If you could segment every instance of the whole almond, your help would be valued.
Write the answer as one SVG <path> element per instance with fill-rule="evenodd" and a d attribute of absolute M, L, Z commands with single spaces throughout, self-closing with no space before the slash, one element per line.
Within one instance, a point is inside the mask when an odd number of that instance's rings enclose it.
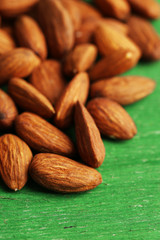
<path fill-rule="evenodd" d="M 4 129 L 11 128 L 15 119 L 18 114 L 18 112 L 16 107 L 13 101 L 9 96 L 9 95 L 2 90 L 0 88 L 0 129 Z"/>
<path fill-rule="evenodd" d="M 0 5 L 0 14 L 3 16 L 12 17 L 17 15 L 26 11 L 31 7 L 36 4 L 39 0 L 19 0 L 21 1 L 17 0 L 1 0 Z"/>
<path fill-rule="evenodd" d="M 36 68 L 35 68 L 31 75 L 30 80 L 31 84 L 37 89 L 50 100 L 51 103 L 55 103 L 62 93 L 66 85 L 66 82 L 62 74 L 61 66 L 60 62 L 53 60 L 47 60 L 43 62 Z"/>
<path fill-rule="evenodd" d="M 105 16 L 113 17 L 116 18 L 120 20 L 126 20 L 130 14 L 130 6 L 127 0 L 117 0 L 119 1 L 111 0 L 94 0 L 94 1 L 96 5 Z"/>
<path fill-rule="evenodd" d="M 10 78 L 15 77 L 24 77 L 28 76 L 32 72 L 34 68 L 40 64 L 40 60 L 39 59 L 31 50 L 23 48 L 16 48 L 0 56 L 0 84 L 2 84 L 8 81 Z"/>
<path fill-rule="evenodd" d="M 55 58 L 60 58 L 65 54 L 72 49 L 74 42 L 74 30 L 72 22 L 68 12 L 65 8 L 61 1 L 57 0 L 40 0 L 39 4 L 38 5 L 38 11 L 39 21 L 42 27 L 45 34 L 51 56 Z"/>
<path fill-rule="evenodd" d="M 74 28 L 74 30 L 80 29 L 79 28 L 81 24 L 81 17 L 79 9 L 77 5 L 74 0 L 60 0 L 64 6 L 65 8 L 68 12 L 72 21 Z"/>
<path fill-rule="evenodd" d="M 131 16 L 128 22 L 129 30 L 129 36 L 139 47 L 141 49 L 142 55 L 143 58 L 149 60 L 159 60 L 160 58 L 160 38 L 157 33 L 154 29 L 152 25 L 146 20 L 140 17 L 135 16 Z"/>
<path fill-rule="evenodd" d="M 142 16 L 146 17 L 147 18 L 156 19 L 160 17 L 160 5 L 157 1 L 153 0 L 147 0 L 143 1 L 137 0 L 128 0 L 129 3 L 134 11 Z"/>
<path fill-rule="evenodd" d="M 22 15 L 16 20 L 14 31 L 15 29 L 15 34 L 20 45 L 20 46 L 24 47 L 29 48 L 34 51 L 36 55 L 37 55 L 42 59 L 44 60 L 47 56 L 47 50 L 46 41 L 44 35 L 42 31 L 35 20 L 30 17 L 26 15 Z"/>
<path fill-rule="evenodd" d="M 13 78 L 9 81 L 8 88 L 9 94 L 11 95 L 13 99 L 16 103 L 19 106 L 23 109 L 37 114 L 45 118 L 50 118 L 54 116 L 55 111 L 52 105 L 46 97 L 42 94 L 33 86 L 29 83 L 22 79 L 18 78 Z"/>
<path fill-rule="evenodd" d="M 105 157 L 105 150 L 103 142 L 101 138 L 100 133 L 92 117 L 85 107 L 84 105 L 79 102 L 78 101 L 75 107 L 75 125 L 76 137 L 77 147 L 80 155 L 83 161 L 88 165 L 89 165 L 94 168 L 98 168 L 103 162 Z"/>
<path fill-rule="evenodd" d="M 100 80 L 98 79 L 113 77 L 119 74 L 123 73 L 132 68 L 136 65 L 140 57 L 140 55 L 135 55 L 132 51 L 128 50 L 120 49 L 122 50 L 116 51 L 112 54 L 103 58 L 93 65 L 89 73 L 91 81 Z"/>
<path fill-rule="evenodd" d="M 15 43 L 13 39 L 4 29 L 0 29 L 0 55 L 1 55 L 15 48 Z"/>
<path fill-rule="evenodd" d="M 118 56 L 118 54 L 119 50 L 123 49 L 129 51 L 134 55 L 138 62 L 140 55 L 141 55 L 140 50 L 135 44 L 135 43 L 126 36 L 109 25 L 108 25 L 103 22 L 101 22 L 97 27 L 94 33 L 94 39 L 97 46 L 101 55 L 104 56 L 110 56 L 110 55 L 115 53 L 116 52 Z"/>
<path fill-rule="evenodd" d="M 96 98 L 94 99 L 89 101 L 87 105 L 87 109 L 88 109 L 101 133 L 102 134 L 109 137 L 119 139 L 125 140 L 133 138 L 137 131 L 136 127 L 132 119 L 126 111 L 117 103 L 109 99 L 105 98 Z"/>
<path fill-rule="evenodd" d="M 48 122 L 37 115 L 32 113 L 24 112 L 17 117 L 15 123 L 15 127 L 17 135 L 21 137 L 29 146 L 39 152 L 47 152 L 59 154 L 61 155 L 72 156 L 75 154 L 75 149 L 73 144 L 69 137 Z"/>
<path fill-rule="evenodd" d="M 77 101 L 80 101 L 81 103 L 85 103 L 87 99 L 89 90 L 89 78 L 87 73 L 83 72 L 78 74 L 69 82 L 69 84 L 68 85 L 60 97 L 55 106 L 56 113 L 54 121 L 57 127 L 58 126 L 60 128 L 64 128 L 69 127 L 73 120 L 74 111 L 74 107 Z"/>
<path fill-rule="evenodd" d="M 73 76 L 78 73 L 81 72 L 83 72 L 89 69 L 95 60 L 97 55 L 97 49 L 95 45 L 91 44 L 81 44 L 77 46 L 66 56 L 66 57 L 64 61 L 63 68 L 64 73 L 68 76 Z"/>
<path fill-rule="evenodd" d="M 16 136 L 11 134 L 6 134 L 0 137 L 0 174 L 6 185 L 11 189 L 15 191 L 22 189 L 26 183 L 28 179 L 28 171 L 32 158 L 32 153 L 30 149 L 26 143 Z"/>
<path fill-rule="evenodd" d="M 124 76 L 120 77 L 116 77 L 108 79 L 103 79 L 96 82 L 91 85 L 91 89 L 90 94 L 92 98 L 97 97 L 106 97 L 115 101 L 122 105 L 126 105 L 131 104 L 143 98 L 152 93 L 155 87 L 155 82 L 152 80 L 146 77 L 136 76 Z"/>
<path fill-rule="evenodd" d="M 82 164 L 65 157 L 60 156 L 55 154 L 44 154 L 40 153 L 42 154 L 37 154 L 34 158 L 30 166 L 30 174 L 34 181 L 46 188 L 53 191 L 60 192 L 69 193 L 86 191 L 92 189 L 96 187 L 100 184 L 102 183 L 102 178 L 100 173 L 96 170 L 90 167 L 86 166 Z"/>

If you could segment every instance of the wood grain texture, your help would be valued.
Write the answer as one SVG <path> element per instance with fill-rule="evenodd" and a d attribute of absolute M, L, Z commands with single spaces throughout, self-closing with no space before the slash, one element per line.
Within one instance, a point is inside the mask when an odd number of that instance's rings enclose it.
<path fill-rule="evenodd" d="M 127 74 L 143 75 L 156 80 L 157 84 L 155 92 L 146 98 L 132 105 L 126 107 L 126 109 L 133 118 L 138 128 L 138 133 L 132 140 L 124 142 L 112 141 L 104 138 L 104 142 L 106 149 L 106 157 L 104 162 L 98 170 L 102 175 L 103 183 L 95 189 L 85 193 L 66 195 L 68 194 L 56 194 L 43 189 L 36 184 L 31 179 L 28 183 L 21 191 L 14 193 L 7 189 L 0 179 L 0 239 L 9 240 L 31 240 L 35 239 L 52 240 L 68 240 L 72 239 L 77 240 L 81 239 L 88 240 L 160 240 L 160 144 L 160 62 L 153 63 L 141 63 L 135 68 L 131 70 Z M 153 23 L 160 34 L 160 20 Z"/>

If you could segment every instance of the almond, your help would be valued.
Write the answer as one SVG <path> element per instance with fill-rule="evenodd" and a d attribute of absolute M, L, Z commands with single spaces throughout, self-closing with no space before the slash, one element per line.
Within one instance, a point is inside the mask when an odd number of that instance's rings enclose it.
<path fill-rule="evenodd" d="M 160 39 L 158 35 L 150 23 L 144 19 L 140 17 L 135 16 L 131 16 L 128 23 L 129 29 L 129 37 L 138 45 L 141 50 L 142 54 L 142 57 L 147 60 L 159 60 L 160 58 Z"/>
<path fill-rule="evenodd" d="M 42 154 L 37 154 L 34 158 L 30 166 L 30 174 L 34 181 L 46 188 L 53 191 L 60 192 L 69 193 L 86 191 L 94 188 L 100 184 L 102 183 L 102 178 L 100 173 L 96 170 L 90 167 L 86 166 L 82 164 L 65 157 L 60 156 L 55 154 L 44 154 L 40 153 Z"/>
<path fill-rule="evenodd" d="M 128 25 L 125 23 L 123 23 L 115 19 L 111 18 L 104 18 L 100 21 L 103 23 L 112 27 L 117 30 L 126 35 L 128 34 Z"/>
<path fill-rule="evenodd" d="M 37 114 L 45 118 L 50 118 L 54 116 L 55 111 L 52 105 L 46 97 L 42 94 L 33 86 L 29 83 L 28 84 L 25 80 L 18 78 L 13 78 L 9 81 L 8 88 L 9 94 L 11 95 L 13 99 L 16 103 L 19 106 L 23 109 Z"/>
<path fill-rule="evenodd" d="M 0 56 L 0 85 L 8 81 L 6 80 L 8 80 L 13 77 L 24 77 L 28 76 L 32 72 L 35 67 L 39 65 L 40 61 L 39 59 L 31 50 L 23 48 L 17 48 L 15 49 L 10 51 Z"/>
<path fill-rule="evenodd" d="M 89 165 L 94 168 L 98 168 L 103 162 L 105 157 L 105 150 L 103 142 L 101 138 L 100 133 L 92 117 L 85 107 L 84 105 L 79 102 L 78 101 L 75 107 L 75 122 L 76 140 L 79 153 L 83 161 L 88 165 Z"/>
<path fill-rule="evenodd" d="M 52 125 L 48 122 L 37 115 L 36 114 L 24 112 L 25 113 L 20 114 L 16 119 L 15 124 L 16 133 L 32 148 L 39 152 L 45 152 L 56 153 L 61 155 L 72 156 L 75 154 L 75 150 L 74 146 L 72 142 L 67 135 L 66 135 L 54 126 Z"/>
<path fill-rule="evenodd" d="M 89 78 L 87 73 L 83 72 L 78 74 L 71 80 L 71 81 L 66 88 L 60 97 L 55 106 L 56 113 L 54 121 L 57 127 L 58 126 L 60 128 L 65 128 L 69 126 L 73 120 L 74 111 L 74 107 L 76 103 L 78 100 L 82 103 L 85 103 L 87 99 L 89 90 Z"/>
<path fill-rule="evenodd" d="M 105 16 L 107 16 L 116 18 L 120 20 L 126 20 L 130 14 L 130 6 L 127 1 L 128 0 L 118 0 L 118 2 L 114 0 L 94 0 L 96 5 Z"/>
<path fill-rule="evenodd" d="M 85 20 L 84 20 L 81 25 L 79 29 L 75 32 L 75 43 L 76 45 L 86 43 L 93 42 L 93 35 L 96 28 L 99 23 L 103 23 L 112 27 L 117 30 L 126 35 L 128 34 L 128 28 L 127 24 L 121 22 L 115 19 L 109 18 L 89 18 Z"/>
<path fill-rule="evenodd" d="M 116 52 L 118 56 L 119 49 L 120 50 L 122 49 L 132 52 L 137 60 L 138 61 L 140 57 L 140 50 L 135 44 L 135 43 L 126 36 L 120 32 L 108 25 L 103 22 L 101 22 L 97 27 L 94 33 L 94 39 L 97 46 L 101 55 L 104 56 L 110 56 L 110 55 L 115 53 Z"/>
<path fill-rule="evenodd" d="M 14 30 L 13 27 L 10 23 L 6 21 L 5 23 L 4 20 L 2 26 L 1 30 L 3 30 L 9 35 L 11 39 L 13 39 L 14 42 L 14 36 L 15 38 L 14 34 Z"/>
<path fill-rule="evenodd" d="M 0 137 L 0 173 L 2 178 L 7 186 L 11 189 L 16 191 L 22 189 L 26 183 L 28 179 L 28 174 L 29 164 L 31 163 L 32 157 L 32 153 L 30 149 L 27 145 L 26 143 L 16 136 L 11 134 L 6 134 Z"/>
<path fill-rule="evenodd" d="M 8 32 L 2 29 L 0 29 L 0 55 L 1 55 L 15 48 L 15 43 L 11 36 L 7 33 Z"/>
<path fill-rule="evenodd" d="M 89 4 L 83 1 L 78 1 L 74 3 L 77 5 L 77 6 L 79 10 L 81 16 L 82 22 L 86 20 L 87 19 L 100 19 L 102 17 L 100 12 L 95 8 Z"/>
<path fill-rule="evenodd" d="M 30 80 L 31 84 L 37 89 L 50 100 L 51 103 L 55 103 L 62 93 L 66 85 L 66 81 L 65 81 L 63 76 L 60 62 L 53 60 L 47 60 L 43 62 L 36 68 L 35 68 L 31 75 Z"/>
<path fill-rule="evenodd" d="M 89 74 L 91 79 L 91 81 L 100 80 L 98 79 L 113 77 L 116 75 L 123 73 L 132 68 L 136 65 L 140 57 L 140 55 L 137 55 L 132 52 L 133 51 L 121 49 L 120 51 L 115 52 L 109 56 L 107 56 L 98 61 L 91 69 Z"/>
<path fill-rule="evenodd" d="M 63 67 L 64 71 L 64 73 L 68 76 L 73 76 L 78 73 L 81 72 L 88 70 L 96 59 L 97 53 L 97 49 L 95 45 L 91 44 L 81 44 L 77 46 L 67 55 L 67 56 L 64 61 Z"/>
<path fill-rule="evenodd" d="M 1 0 L 0 7 L 0 14 L 3 16 L 12 17 L 17 15 L 26 11 L 31 7 L 36 4 L 39 0 L 19 0 L 21 1 L 17 0 Z"/>
<path fill-rule="evenodd" d="M 60 58 L 65 54 L 72 49 L 74 42 L 74 30 L 72 22 L 68 12 L 64 7 L 64 6 L 61 1 L 57 0 L 40 0 L 39 4 L 38 5 L 38 11 L 39 21 L 42 27 L 45 34 L 51 56 L 55 58 Z"/>
<path fill-rule="evenodd" d="M 99 22 L 99 17 L 98 19 L 96 18 L 87 18 L 89 19 L 85 19 L 82 23 L 80 27 L 75 33 L 75 45 L 86 43 L 89 43 L 93 41 L 93 35 L 95 28 L 96 30 L 97 25 Z"/>
<path fill-rule="evenodd" d="M 44 35 L 35 20 L 30 17 L 26 15 L 21 15 L 17 20 L 15 24 L 15 34 L 20 45 L 20 46 L 24 47 L 29 48 L 34 51 L 36 55 L 37 55 L 42 59 L 44 60 L 47 56 L 47 50 L 46 41 Z"/>
<path fill-rule="evenodd" d="M 9 95 L 2 90 L 0 88 L 0 129 L 4 129 L 11 128 L 13 123 L 15 119 L 18 114 L 17 108 L 16 107 L 13 101 L 9 96 Z"/>
<path fill-rule="evenodd" d="M 77 5 L 74 0 L 60 0 L 64 6 L 65 8 L 68 12 L 72 21 L 74 28 L 74 30 L 80 29 L 79 28 L 81 24 L 81 17 L 79 9 Z"/>
<path fill-rule="evenodd" d="M 142 16 L 146 17 L 147 18 L 156 19 L 160 17 L 160 6 L 158 2 L 154 0 L 147 0 L 143 1 L 135 0 L 128 0 L 129 3 L 134 11 Z"/>
<path fill-rule="evenodd" d="M 91 85 L 91 89 L 90 93 L 92 98 L 95 97 L 106 97 L 111 99 L 117 102 L 122 105 L 126 105 L 131 104 L 143 98 L 152 93 L 155 87 L 155 82 L 152 80 L 146 77 L 136 76 L 123 76 L 121 77 L 116 77 L 108 79 L 103 79 L 96 82 Z"/>
<path fill-rule="evenodd" d="M 95 121 L 101 133 L 102 134 L 109 137 L 114 138 L 125 140 L 133 138 L 137 131 L 136 127 L 133 121 L 127 112 L 117 103 L 109 99 L 105 98 L 96 98 L 94 99 L 89 101 L 87 108 L 90 113 Z"/>

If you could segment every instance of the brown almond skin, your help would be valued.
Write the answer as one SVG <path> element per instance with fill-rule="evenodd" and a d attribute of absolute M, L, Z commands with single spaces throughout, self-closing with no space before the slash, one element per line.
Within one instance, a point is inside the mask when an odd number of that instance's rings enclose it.
<path fill-rule="evenodd" d="M 128 18 L 130 14 L 130 6 L 127 0 L 118 0 L 118 2 L 114 0 L 94 0 L 94 1 L 96 5 L 99 9 L 105 16 L 112 17 L 116 18 L 120 20 L 124 20 L 128 19 Z"/>
<path fill-rule="evenodd" d="M 105 157 L 105 150 L 103 142 L 101 138 L 100 133 L 92 117 L 84 105 L 79 102 L 78 101 L 75 107 L 75 125 L 76 137 L 77 147 L 80 155 L 83 161 L 88 165 L 94 168 L 98 168 L 103 162 Z"/>
<path fill-rule="evenodd" d="M 119 74 L 123 73 L 132 68 L 135 66 L 140 58 L 140 52 L 136 52 L 138 53 L 136 54 L 131 51 L 122 49 L 120 50 L 116 52 L 116 51 L 112 54 L 108 56 L 103 58 L 96 63 L 94 64 L 89 73 L 89 74 L 91 81 L 94 81 L 99 80 L 103 78 L 108 78 L 113 77 Z"/>
<path fill-rule="evenodd" d="M 95 45 L 91 44 L 81 44 L 77 46 L 67 55 L 67 56 L 64 61 L 63 68 L 65 75 L 69 76 L 73 76 L 78 73 L 81 72 L 87 71 L 91 66 L 96 59 L 97 53 L 97 49 Z"/>
<path fill-rule="evenodd" d="M 0 89 L 0 129 L 5 129 L 5 130 L 12 127 L 13 123 L 15 119 L 18 114 L 18 111 L 15 105 L 15 104 L 8 94 L 4 92 L 4 91 Z"/>
<path fill-rule="evenodd" d="M 30 83 L 45 96 L 49 99 L 52 104 L 56 104 L 55 103 L 62 93 L 66 85 L 66 82 L 62 74 L 61 63 L 55 60 L 47 60 L 43 62 L 36 68 L 35 68 L 30 77 Z"/>
<path fill-rule="evenodd" d="M 81 103 L 85 103 L 87 99 L 89 90 L 89 78 L 87 73 L 83 72 L 78 74 L 69 82 L 69 84 L 68 85 L 60 97 L 55 106 L 56 115 L 55 116 L 54 121 L 57 127 L 58 126 L 60 128 L 67 128 L 72 123 L 73 119 L 74 111 L 74 107 L 77 101 L 80 101 Z"/>
<path fill-rule="evenodd" d="M 131 6 L 131 7 L 134 11 L 135 12 L 146 18 L 152 19 L 156 19 L 160 17 L 160 5 L 157 1 L 153 0 L 147 0 L 143 1 L 135 0 L 128 0 L 128 1 Z"/>
<path fill-rule="evenodd" d="M 74 28 L 74 30 L 80 29 L 79 28 L 81 24 L 81 17 L 79 9 L 77 5 L 74 0 L 60 0 L 64 6 L 65 8 L 68 12 L 72 21 Z"/>
<path fill-rule="evenodd" d="M 155 81 L 152 80 L 146 77 L 136 76 L 123 76 L 121 77 L 116 77 L 108 79 L 102 79 L 92 84 L 91 83 L 91 87 L 90 92 L 91 98 L 98 97 L 106 97 L 115 101 L 122 105 L 126 105 L 131 104 L 142 99 L 143 98 L 152 93 L 155 87 Z"/>
<path fill-rule="evenodd" d="M 5 31 L 11 38 L 15 40 L 14 37 L 14 32 L 13 27 L 10 23 L 9 25 L 9 22 L 3 22 L 2 28 L 1 29 Z"/>
<path fill-rule="evenodd" d="M 35 113 L 40 116 L 46 118 L 50 118 L 54 116 L 55 111 L 52 105 L 46 97 L 42 94 L 33 86 L 29 83 L 22 79 L 18 78 L 13 78 L 9 81 L 8 88 L 9 93 L 17 105 L 21 107 L 24 110 L 29 111 Z"/>
<path fill-rule="evenodd" d="M 15 48 L 15 46 L 16 48 L 15 43 L 13 39 L 4 29 L 0 29 L 0 55 L 1 55 Z"/>
<path fill-rule="evenodd" d="M 94 39 L 99 51 L 102 56 L 108 56 L 116 52 L 118 55 L 118 51 L 122 49 L 130 51 L 137 57 L 139 58 L 141 53 L 140 54 L 140 50 L 135 44 L 135 43 L 126 36 L 112 27 L 112 26 L 105 24 L 107 23 L 101 22 L 97 27 L 94 33 Z"/>
<path fill-rule="evenodd" d="M 85 20 L 84 20 L 81 24 L 80 28 L 75 32 L 75 45 L 86 43 L 90 43 L 93 42 L 93 35 L 96 28 L 98 24 L 102 22 L 103 23 L 109 25 L 122 33 L 126 35 L 128 34 L 128 28 L 127 24 L 121 22 L 115 19 L 109 18 L 90 18 Z"/>
<path fill-rule="evenodd" d="M 73 156 L 75 153 L 75 149 L 73 144 L 69 137 L 61 131 L 42 118 L 35 114 L 27 112 L 24 112 L 17 117 L 15 121 L 15 128 L 17 135 L 25 141 L 30 147 L 39 152 L 47 152 L 54 153 L 67 156 Z"/>
<path fill-rule="evenodd" d="M 39 4 L 38 5 L 38 16 L 40 24 L 43 30 L 48 44 L 49 50 L 50 53 L 53 58 L 60 58 L 64 55 L 71 50 L 74 44 L 74 29 L 72 21 L 67 10 L 59 0 L 40 0 Z"/>
<path fill-rule="evenodd" d="M 102 183 L 102 178 L 100 173 L 96 170 L 90 167 L 84 165 L 68 158 L 60 156 L 61 155 L 51 154 L 46 154 L 43 153 L 35 155 L 35 156 L 30 166 L 30 174 L 34 181 L 46 188 L 57 192 L 70 193 L 87 191 L 96 187 L 100 184 Z"/>
<path fill-rule="evenodd" d="M 95 28 L 96 30 L 97 25 L 99 22 L 99 17 L 98 19 L 96 18 L 90 18 L 86 19 L 82 22 L 80 27 L 75 33 L 75 45 L 87 43 L 93 42 L 93 35 Z"/>
<path fill-rule="evenodd" d="M 100 19 L 102 16 L 100 12 L 95 8 L 89 4 L 83 1 L 78 1 L 74 3 L 77 5 L 77 6 L 79 10 L 81 17 L 82 22 L 86 20 L 87 19 Z"/>
<path fill-rule="evenodd" d="M 23 48 L 16 48 L 0 56 L 0 85 L 1 85 L 7 82 L 10 78 L 17 77 L 26 77 L 31 74 L 31 73 L 35 67 L 36 67 L 40 64 L 40 60 L 31 50 Z"/>
<path fill-rule="evenodd" d="M 90 100 L 87 105 L 87 108 L 94 120 L 101 133 L 102 134 L 109 137 L 123 140 L 127 140 L 133 138 L 137 131 L 135 124 L 132 119 L 126 111 L 116 102 L 106 98 L 97 98 Z"/>
<path fill-rule="evenodd" d="M 115 29 L 126 35 L 128 34 L 128 25 L 125 23 L 119 21 L 119 20 L 112 18 L 104 18 L 100 21 L 102 22 L 106 24 L 106 25 L 110 25 L 111 26 Z"/>
<path fill-rule="evenodd" d="M 0 174 L 3 180 L 7 186 L 11 189 L 15 191 L 22 189 L 26 183 L 28 179 L 28 174 L 29 166 L 31 162 L 33 156 L 31 151 L 27 144 L 18 137 L 14 135 L 10 134 L 6 134 L 0 137 Z"/>
<path fill-rule="evenodd" d="M 21 1 L 17 0 L 1 0 L 0 9 L 0 14 L 3 16 L 9 17 L 13 17 L 28 10 L 31 7 L 36 4 L 39 0 L 19 0 Z"/>
<path fill-rule="evenodd" d="M 159 60 L 160 58 L 160 38 L 159 36 L 151 24 L 146 20 L 140 17 L 135 16 L 131 16 L 128 22 L 129 30 L 129 37 L 138 45 L 141 50 L 143 59 L 150 60 Z"/>
<path fill-rule="evenodd" d="M 21 47 L 25 47 L 30 49 L 43 60 L 46 59 L 47 55 L 47 47 L 45 37 L 37 22 L 32 18 L 26 15 L 22 15 L 16 20 L 14 28 L 16 37 Z"/>

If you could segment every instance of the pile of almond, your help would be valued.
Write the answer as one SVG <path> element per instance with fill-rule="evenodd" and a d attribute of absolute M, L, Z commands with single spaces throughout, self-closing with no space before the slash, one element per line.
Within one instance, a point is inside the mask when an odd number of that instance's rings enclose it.
<path fill-rule="evenodd" d="M 77 192 L 84 191 L 97 187 L 102 181 L 101 175 L 96 169 L 103 163 L 105 156 L 105 150 L 101 135 L 111 138 L 125 140 L 133 138 L 137 132 L 134 122 L 122 105 L 131 104 L 145 97 L 155 89 L 155 82 L 147 77 L 137 76 L 118 76 L 136 65 L 140 59 L 151 61 L 160 60 L 160 38 L 147 19 L 157 19 L 160 15 L 160 5 L 154 0 L 93 0 L 95 8 L 81 0 L 1 0 L 0 7 L 0 82 L 2 89 L 0 89 L 0 128 L 3 134 L 0 138 L 0 175 L 8 187 L 16 191 L 24 187 L 29 175 L 39 184 L 48 189 L 61 192 Z M 75 129 L 76 144 L 62 131 L 74 125 Z M 80 156 L 82 163 L 76 161 Z M 7 94 L 3 89 L 7 86 Z"/>

